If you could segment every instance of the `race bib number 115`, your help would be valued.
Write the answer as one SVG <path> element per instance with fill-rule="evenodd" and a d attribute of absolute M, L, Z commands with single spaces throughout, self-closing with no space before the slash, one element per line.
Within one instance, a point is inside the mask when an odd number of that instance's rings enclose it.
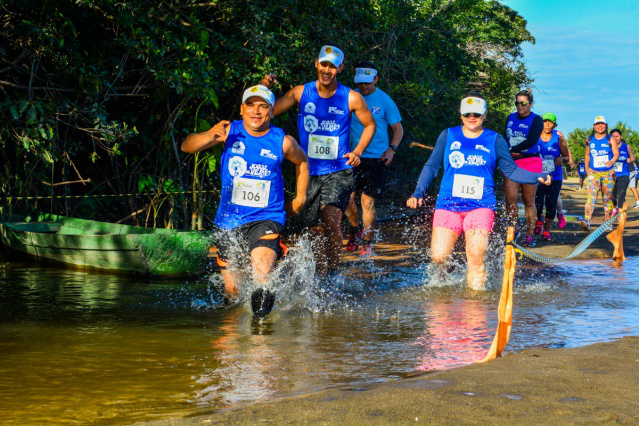
<path fill-rule="evenodd" d="M 483 198 L 484 181 L 484 177 L 479 177 L 460 174 L 455 174 L 454 179 L 452 196 L 458 197 L 479 200 Z"/>

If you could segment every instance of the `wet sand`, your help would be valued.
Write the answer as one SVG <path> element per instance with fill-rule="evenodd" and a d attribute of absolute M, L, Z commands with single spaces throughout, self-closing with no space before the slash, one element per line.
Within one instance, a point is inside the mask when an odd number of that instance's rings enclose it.
<path fill-rule="evenodd" d="M 216 414 L 148 423 L 158 425 L 248 424 L 316 424 L 341 425 L 442 424 L 456 425 L 503 424 L 537 425 L 590 424 L 639 424 L 639 337 L 630 337 L 619 341 L 572 349 L 532 349 L 497 359 L 488 363 L 428 374 L 418 377 L 371 386 L 334 388 L 313 394 L 270 401 Z"/>
<path fill-rule="evenodd" d="M 482 364 L 426 374 L 408 379 L 358 387 L 339 387 L 307 395 L 284 398 L 235 407 L 220 413 L 202 413 L 182 419 L 173 419 L 147 423 L 161 425 L 242 424 L 452 424 L 639 424 L 639 337 L 629 337 L 617 341 L 570 349 L 531 349 Z M 579 228 L 576 216 L 582 216 L 586 193 L 578 190 L 577 180 L 573 178 L 564 184 L 562 194 L 569 221 L 565 230 L 554 229 L 552 243 L 544 242 L 532 250 L 545 256 L 554 257 L 564 256 L 588 234 Z M 389 224 L 382 225 L 384 242 L 375 246 L 375 263 L 380 266 L 410 264 L 411 247 L 399 240 L 403 227 Z M 627 257 L 638 255 L 639 233 L 639 209 L 632 209 L 635 198 L 628 191 L 627 200 L 630 205 L 624 236 L 624 248 Z M 578 258 L 611 258 L 614 246 L 602 236 Z M 603 210 L 600 200 L 592 220 L 593 226 L 603 222 Z M 353 262 L 357 257 L 349 255 L 344 260 Z"/>

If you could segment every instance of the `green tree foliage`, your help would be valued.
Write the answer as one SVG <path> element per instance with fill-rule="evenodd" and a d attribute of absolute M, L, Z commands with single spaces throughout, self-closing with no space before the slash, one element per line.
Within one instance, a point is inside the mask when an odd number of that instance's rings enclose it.
<path fill-rule="evenodd" d="M 218 119 L 237 119 L 241 92 L 271 71 L 279 75 L 278 93 L 317 77 L 312 64 L 320 46 L 328 42 L 343 46 L 348 61 L 340 82 L 352 84 L 352 70 L 358 60 L 373 60 L 380 67 L 380 86 L 396 100 L 404 118 L 405 140 L 432 144 L 443 128 L 459 123 L 458 100 L 469 88 L 483 91 L 489 102 L 489 127 L 501 129 L 515 93 L 530 81 L 522 61 L 521 44 L 534 41 L 521 15 L 495 0 L 331 0 L 325 3 L 296 0 L 243 1 L 233 0 L 6 0 L 0 13 L 2 36 L 0 43 L 0 157 L 0 196 L 143 194 L 139 196 L 29 202 L 11 202 L 14 208 L 45 208 L 66 214 L 120 218 L 127 215 L 138 223 L 152 223 L 158 216 L 167 225 L 190 226 L 192 215 L 212 215 L 215 198 L 203 193 L 192 196 L 165 194 L 169 192 L 216 189 L 215 169 L 220 149 L 189 157 L 179 152 L 179 145 L 189 132 L 205 130 Z M 425 159 L 426 152 L 409 155 L 406 143 L 400 151 L 398 168 L 413 178 Z M 294 113 L 277 120 L 290 134 L 297 135 Z"/>

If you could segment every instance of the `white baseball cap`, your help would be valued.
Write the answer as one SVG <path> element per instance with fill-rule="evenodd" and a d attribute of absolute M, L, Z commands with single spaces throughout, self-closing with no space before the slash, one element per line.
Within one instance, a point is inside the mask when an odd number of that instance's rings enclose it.
<path fill-rule="evenodd" d="M 354 83 L 370 83 L 374 81 L 375 76 L 377 76 L 377 70 L 370 68 L 356 68 L 355 72 Z"/>
<path fill-rule="evenodd" d="M 602 123 L 607 124 L 606 118 L 603 116 L 598 116 L 594 119 L 594 123 L 592 124 Z"/>
<path fill-rule="evenodd" d="M 482 115 L 487 112 L 487 105 L 485 100 L 474 96 L 470 96 L 465 98 L 461 100 L 460 110 L 461 114 L 470 113 L 478 113 Z"/>
<path fill-rule="evenodd" d="M 275 97 L 273 93 L 265 86 L 261 85 L 257 85 L 249 88 L 245 90 L 242 99 L 242 103 L 245 103 L 248 98 L 252 97 L 257 96 L 263 99 L 271 106 L 273 106 L 275 101 Z"/>
<path fill-rule="evenodd" d="M 343 63 L 344 59 L 344 53 L 338 48 L 334 46 L 326 45 L 321 48 L 319 53 L 318 60 L 320 62 L 328 61 L 338 67 Z"/>

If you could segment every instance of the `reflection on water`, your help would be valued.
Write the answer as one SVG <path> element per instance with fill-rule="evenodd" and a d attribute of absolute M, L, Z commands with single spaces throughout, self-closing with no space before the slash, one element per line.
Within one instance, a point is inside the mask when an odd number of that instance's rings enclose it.
<path fill-rule="evenodd" d="M 35 267 L 13 263 L 0 263 L 0 416 L 3 424 L 91 422 L 129 423 L 214 410 L 254 401 L 309 392 L 327 387 L 385 381 L 424 371 L 464 365 L 484 357 L 494 333 L 499 286 L 483 294 L 466 291 L 459 283 L 464 271 L 452 271 L 444 286 L 422 286 L 430 281 L 424 268 L 396 268 L 384 274 L 373 262 L 348 265 L 349 274 L 316 284 L 303 274 L 282 273 L 279 284 L 296 279 L 296 291 L 280 290 L 277 309 L 265 320 L 255 321 L 245 306 L 223 307 L 216 278 L 196 281 L 150 282 L 140 279 Z M 639 262 L 634 257 L 617 269 L 608 261 L 568 262 L 560 266 L 535 267 L 519 265 L 516 277 L 514 320 L 509 352 L 533 346 L 571 347 L 638 333 L 639 315 Z"/>

